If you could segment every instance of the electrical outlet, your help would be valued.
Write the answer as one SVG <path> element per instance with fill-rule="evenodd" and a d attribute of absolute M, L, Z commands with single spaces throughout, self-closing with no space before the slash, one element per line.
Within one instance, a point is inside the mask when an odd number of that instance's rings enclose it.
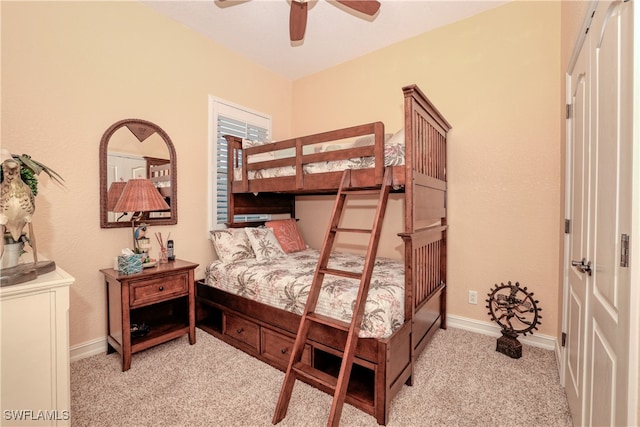
<path fill-rule="evenodd" d="M 470 290 L 468 296 L 468 303 L 471 304 L 477 304 L 477 291 L 474 291 Z"/>

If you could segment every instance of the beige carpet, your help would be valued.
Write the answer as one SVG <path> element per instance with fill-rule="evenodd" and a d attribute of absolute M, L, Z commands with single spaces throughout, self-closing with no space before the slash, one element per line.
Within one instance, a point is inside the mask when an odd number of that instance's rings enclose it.
<path fill-rule="evenodd" d="M 198 329 L 196 345 L 189 346 L 186 336 L 134 355 L 131 370 L 122 373 L 118 354 L 92 356 L 71 364 L 71 426 L 270 426 L 273 413 L 284 374 L 262 362 L 243 353 Z M 572 425 L 564 391 L 560 385 L 554 352 L 524 345 L 522 359 L 512 359 L 495 351 L 496 339 L 453 328 L 439 331 L 418 360 L 413 387 L 405 386 L 392 402 L 389 426 L 568 426 Z M 287 415 L 281 426 L 322 426 L 326 424 L 332 397 L 297 381 Z M 342 426 L 377 426 L 376 419 L 346 404 L 341 419 Z"/>

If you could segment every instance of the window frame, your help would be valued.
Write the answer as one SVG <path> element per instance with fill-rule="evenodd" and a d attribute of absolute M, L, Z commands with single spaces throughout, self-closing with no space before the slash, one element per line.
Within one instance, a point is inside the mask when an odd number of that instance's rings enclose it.
<path fill-rule="evenodd" d="M 219 117 L 222 116 L 232 120 L 236 120 L 266 130 L 266 134 L 265 138 L 270 139 L 272 132 L 272 119 L 271 115 L 251 109 L 241 105 L 230 102 L 221 98 L 210 95 L 209 100 L 208 131 L 209 135 L 208 154 L 208 231 L 225 226 L 217 221 L 218 207 L 218 142 L 222 136 L 218 134 Z M 236 135 L 240 137 L 246 137 L 246 132 L 245 135 Z M 253 220 L 259 220 L 260 218 L 256 216 Z"/>

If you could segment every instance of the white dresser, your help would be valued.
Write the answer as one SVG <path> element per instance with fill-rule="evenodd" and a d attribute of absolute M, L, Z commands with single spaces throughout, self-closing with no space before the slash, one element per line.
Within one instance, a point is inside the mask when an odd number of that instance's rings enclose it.
<path fill-rule="evenodd" d="M 10 286 L 0 287 L 0 404 L 1 408 L 0 425 L 5 426 L 29 425 L 48 426 L 59 426 L 70 425 L 70 372 L 69 345 L 69 286 L 76 280 L 60 268 L 42 275 L 31 281 Z"/>

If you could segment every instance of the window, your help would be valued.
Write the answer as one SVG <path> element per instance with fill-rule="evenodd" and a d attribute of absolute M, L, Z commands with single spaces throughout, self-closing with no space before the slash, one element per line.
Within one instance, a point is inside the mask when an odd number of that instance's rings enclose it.
<path fill-rule="evenodd" d="M 226 223 L 228 214 L 227 207 L 227 159 L 228 151 L 227 142 L 223 135 L 230 135 L 255 140 L 265 140 L 270 138 L 271 132 L 271 117 L 219 99 L 214 97 L 210 97 L 209 107 L 210 113 L 210 135 L 209 154 L 210 190 L 209 229 L 214 229 L 216 225 Z M 240 218 L 236 217 L 235 221 L 249 221 L 269 218 L 258 215 L 251 215 Z"/>

